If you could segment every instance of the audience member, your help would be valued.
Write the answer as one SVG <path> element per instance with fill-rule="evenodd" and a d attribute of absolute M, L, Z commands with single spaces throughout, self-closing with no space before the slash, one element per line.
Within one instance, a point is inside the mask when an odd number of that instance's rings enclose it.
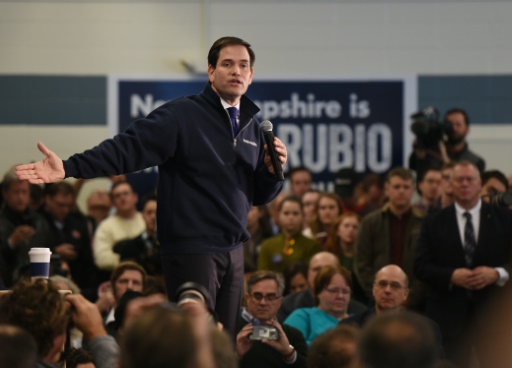
<path fill-rule="evenodd" d="M 4 324 L 0 324 L 0 367 L 11 368 L 35 368 L 38 360 L 38 346 L 32 335 L 23 329 L 12 325 Z"/>
<path fill-rule="evenodd" d="M 120 241 L 137 237 L 147 228 L 141 213 L 137 211 L 136 206 L 139 197 L 134 193 L 130 184 L 126 182 L 118 182 L 112 187 L 111 194 L 116 213 L 101 222 L 96 230 L 94 237 L 94 259 L 98 268 L 105 271 L 111 271 L 120 263 L 120 255 L 113 252 L 113 246 Z"/>
<path fill-rule="evenodd" d="M 277 312 L 282 302 L 282 294 L 284 290 L 284 280 L 282 275 L 271 271 L 261 270 L 252 274 L 247 283 L 247 292 L 246 296 L 247 308 L 243 308 L 241 314 L 237 328 L 236 351 L 240 359 L 240 368 L 257 367 L 306 367 L 307 344 L 299 331 L 292 327 L 280 324 L 276 319 Z M 267 340 L 259 341 L 250 338 L 256 328 L 261 326 L 274 327 L 277 332 L 277 340 Z"/>
<path fill-rule="evenodd" d="M 337 220 L 341 214 L 343 205 L 341 199 L 337 194 L 331 193 L 321 193 L 315 207 L 314 214 L 311 221 L 309 231 L 305 230 L 304 234 L 309 237 L 318 241 L 322 247 L 325 247 L 329 240 L 335 237 L 336 230 L 335 226 Z"/>
<path fill-rule="evenodd" d="M 440 196 L 441 192 L 441 188 L 442 174 L 440 169 L 436 168 L 430 168 L 425 171 L 423 176 L 418 183 L 418 191 L 420 195 L 419 201 L 417 202 L 415 206 L 425 213 L 432 211 L 437 209 L 438 203 Z"/>
<path fill-rule="evenodd" d="M 309 287 L 307 278 L 308 268 L 301 263 L 294 263 L 289 267 L 285 270 L 284 274 L 285 282 L 285 289 L 283 295 L 284 297 L 290 294 L 304 291 L 308 289 Z"/>
<path fill-rule="evenodd" d="M 2 189 L 2 194 L 4 202 L 3 206 L 0 210 L 0 257 L 1 275 L 7 287 L 11 287 L 28 269 L 29 262 L 28 251 L 33 247 L 41 247 L 42 244 L 48 244 L 49 238 L 49 230 L 46 222 L 42 216 L 34 211 L 29 207 L 30 195 L 30 184 L 26 181 L 19 181 L 13 168 L 4 175 Z"/>
<path fill-rule="evenodd" d="M 354 249 L 360 223 L 359 216 L 355 213 L 343 213 L 336 222 L 336 236 L 333 242 L 327 243 L 326 250 L 338 256 L 341 265 L 351 272 L 354 270 Z"/>
<path fill-rule="evenodd" d="M 453 193 L 453 189 L 451 186 L 451 179 L 453 175 L 453 169 L 456 163 L 450 162 L 451 163 L 444 164 L 441 169 L 441 178 L 440 193 L 440 197 L 438 201 L 438 208 L 441 209 L 450 206 L 454 201 Z"/>
<path fill-rule="evenodd" d="M 308 191 L 312 189 L 312 173 L 307 167 L 303 166 L 299 166 L 290 169 L 288 173 L 290 184 L 290 190 L 291 194 L 297 196 L 298 198 L 302 198 L 304 194 Z"/>
<path fill-rule="evenodd" d="M 434 335 L 428 322 L 418 314 L 407 311 L 401 311 L 400 313 L 392 312 L 377 316 L 368 323 L 362 331 L 359 341 L 358 354 L 361 368 L 434 368 L 437 361 L 437 353 Z"/>
<path fill-rule="evenodd" d="M 351 316 L 341 321 L 342 324 L 354 325 L 358 327 L 363 328 L 369 320 L 375 316 L 386 312 L 403 310 L 409 293 L 409 284 L 407 276 L 401 268 L 395 265 L 388 265 L 379 270 L 375 276 L 375 281 L 373 287 L 373 296 L 375 301 L 375 305 L 362 313 Z M 430 319 L 423 317 L 430 324 L 435 337 L 437 350 L 439 359 L 444 357 L 441 333 L 438 325 Z"/>
<path fill-rule="evenodd" d="M 261 248 L 261 243 L 266 239 L 273 236 L 272 228 L 268 211 L 267 206 L 263 205 L 264 206 L 252 206 L 248 214 L 247 229 L 250 235 L 249 240 L 245 241 L 243 245 L 244 249 L 244 271 L 246 274 L 254 271 L 257 269 L 259 253 Z"/>
<path fill-rule="evenodd" d="M 482 188 L 480 194 L 481 199 L 487 203 L 491 203 L 495 202 L 495 197 L 500 194 L 508 192 L 509 187 L 507 178 L 501 171 L 497 170 L 490 170 L 482 173 L 481 179 L 482 183 Z"/>
<path fill-rule="evenodd" d="M 147 275 L 142 266 L 132 261 L 123 261 L 114 270 L 111 275 L 111 281 L 110 281 L 115 302 L 114 305 L 108 314 L 105 320 L 105 324 L 110 335 L 116 337 L 117 335 L 117 325 L 115 321 L 115 310 L 123 295 L 128 290 L 130 290 L 143 293 Z"/>
<path fill-rule="evenodd" d="M 45 204 L 44 208 L 42 212 L 46 220 L 50 233 L 49 241 L 46 245 L 64 261 L 68 264 L 71 272 L 71 277 L 81 289 L 94 290 L 97 285 L 96 272 L 92 256 L 91 241 L 85 216 L 75 210 L 76 206 L 74 188 L 67 182 L 62 181 L 55 183 L 46 185 L 44 198 Z"/>
<path fill-rule="evenodd" d="M 316 241 L 302 235 L 303 215 L 302 203 L 300 199 L 292 195 L 287 197 L 282 200 L 278 209 L 279 215 L 279 222 L 281 230 L 280 234 L 264 241 L 261 246 L 258 263 L 258 269 L 263 270 L 272 270 L 278 272 L 283 272 L 293 263 L 298 262 L 307 265 L 311 257 L 321 249 L 319 245 Z"/>
<path fill-rule="evenodd" d="M 315 189 L 311 189 L 304 193 L 301 199 L 303 205 L 304 217 L 304 229 L 309 228 L 314 212 L 318 199 L 320 196 L 320 191 Z M 303 234 L 306 235 L 308 234 Z"/>
<path fill-rule="evenodd" d="M 370 173 L 365 175 L 361 181 L 360 186 L 361 189 L 358 201 L 358 208 L 360 208 L 357 212 L 361 217 L 365 217 L 368 214 L 374 211 L 382 206 L 384 201 L 384 184 L 382 178 L 379 174 L 374 173 Z"/>
<path fill-rule="evenodd" d="M 163 302 L 164 298 L 158 295 L 153 295 L 150 297 L 137 299 L 129 304 L 127 314 L 131 316 L 126 326 L 126 331 L 122 340 L 121 347 L 120 368 L 157 368 L 166 367 L 170 365 L 185 368 L 215 368 L 216 364 L 212 340 L 212 327 L 211 322 L 207 320 L 207 314 L 206 307 L 199 303 L 187 303 L 185 311 L 172 304 Z"/>
<path fill-rule="evenodd" d="M 359 335 L 359 330 L 351 326 L 337 326 L 336 328 L 321 335 L 312 343 L 308 352 L 307 363 L 307 368 L 358 368 L 357 354 L 356 354 Z"/>
<path fill-rule="evenodd" d="M 485 203 L 480 199 L 481 185 L 480 173 L 475 165 L 467 161 L 462 161 L 455 165 L 451 183 L 456 203 L 426 218 L 418 241 L 415 271 L 417 277 L 427 283 L 429 288 L 426 310 L 427 315 L 439 324 L 448 357 L 457 362 L 467 363 L 475 337 L 481 333 L 486 317 L 484 311 L 492 297 L 496 293 L 506 284 L 510 277 L 510 252 L 512 241 L 512 218 L 509 210 Z"/>
<path fill-rule="evenodd" d="M 268 205 L 268 209 L 271 222 L 271 225 L 273 234 L 277 234 L 280 232 L 279 215 L 279 211 L 280 205 L 283 199 L 289 196 L 290 195 L 284 192 L 280 192 Z"/>
<path fill-rule="evenodd" d="M 316 307 L 306 308 L 299 308 L 292 312 L 285 320 L 283 324 L 294 327 L 300 331 L 309 345 L 321 334 L 337 326 L 341 320 L 348 317 L 347 308 L 350 300 L 351 288 L 351 277 L 350 272 L 341 266 L 336 267 L 326 266 L 319 271 L 315 278 L 313 290 Z"/>
<path fill-rule="evenodd" d="M 80 295 L 68 295 L 64 298 L 53 283 L 39 280 L 33 283 L 25 279 L 14 286 L 12 293 L 3 296 L 0 300 L 0 323 L 7 323 L 23 328 L 33 336 L 38 346 L 38 367 L 43 368 L 53 366 L 62 361 L 64 348 L 66 344 L 66 333 L 70 316 L 73 323 L 84 335 L 88 339 L 90 352 L 93 356 L 96 367 L 101 368 L 114 367 L 117 361 L 118 349 L 114 340 L 106 335 L 99 312 L 95 306 Z M 69 310 L 66 301 L 72 306 Z"/>
<path fill-rule="evenodd" d="M 316 254 L 310 259 L 308 270 L 308 284 L 309 288 L 307 290 L 289 295 L 285 297 L 278 312 L 278 321 L 282 322 L 295 310 L 299 308 L 315 307 L 315 303 L 313 295 L 314 281 L 317 274 L 324 267 L 329 266 L 337 268 L 339 264 L 338 258 L 332 253 L 323 251 Z M 351 314 L 359 313 L 367 309 L 364 305 L 351 299 L 348 308 L 348 313 Z"/>
<path fill-rule="evenodd" d="M 86 205 L 87 207 L 87 217 L 91 219 L 91 222 L 93 226 L 92 233 L 93 234 L 98 224 L 102 221 L 108 217 L 112 209 L 112 200 L 110 194 L 106 190 L 102 189 L 97 189 L 88 196 Z"/>
<path fill-rule="evenodd" d="M 411 206 L 411 200 L 414 189 L 413 173 L 409 170 L 400 167 L 392 170 L 388 173 L 386 181 L 386 193 L 389 201 L 384 207 L 366 216 L 361 223 L 358 234 L 355 250 L 355 273 L 368 298 L 371 298 L 374 277 L 378 270 L 389 264 L 395 264 L 401 267 L 407 275 L 411 283 L 411 291 L 408 305 L 414 308 L 421 309 L 424 301 L 424 286 L 413 276 L 413 268 L 416 242 L 419 234 L 423 213 Z"/>
<path fill-rule="evenodd" d="M 45 197 L 44 190 L 42 186 L 37 184 L 31 184 L 30 187 L 30 199 L 29 206 L 33 211 L 38 212 L 41 210 L 44 205 L 45 201 Z"/>
<path fill-rule="evenodd" d="M 114 244 L 113 251 L 120 255 L 120 261 L 131 260 L 135 261 L 143 267 L 149 275 L 158 276 L 163 285 L 163 274 L 160 256 L 160 251 L 156 231 L 157 199 L 156 195 L 150 194 L 143 198 L 142 203 L 142 211 L 141 213 L 145 223 L 145 230 L 135 238 L 123 240 Z"/>
<path fill-rule="evenodd" d="M 81 348 L 71 348 L 66 357 L 66 364 L 65 368 L 95 368 L 92 355 L 88 353 L 85 349 Z"/>

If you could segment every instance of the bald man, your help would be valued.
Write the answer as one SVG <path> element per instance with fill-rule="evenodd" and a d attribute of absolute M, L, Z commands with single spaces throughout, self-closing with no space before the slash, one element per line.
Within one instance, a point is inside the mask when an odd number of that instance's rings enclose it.
<path fill-rule="evenodd" d="M 383 267 L 376 273 L 373 285 L 372 292 L 375 302 L 375 306 L 359 314 L 356 314 L 341 321 L 340 324 L 347 324 L 362 327 L 373 317 L 391 311 L 398 311 L 404 309 L 409 293 L 409 283 L 408 278 L 404 271 L 397 265 L 392 264 Z M 445 356 L 442 350 L 441 335 L 439 327 L 436 323 L 429 319 L 425 318 L 432 328 L 438 344 L 439 353 L 439 357 Z"/>
<path fill-rule="evenodd" d="M 299 308 L 306 308 L 315 306 L 312 291 L 315 277 L 322 268 L 326 266 L 331 266 L 335 267 L 339 266 L 339 261 L 336 255 L 326 251 L 317 253 L 310 259 L 308 270 L 308 281 L 309 289 L 301 292 L 291 294 L 285 297 L 277 315 L 278 321 L 282 323 L 287 318 L 290 313 Z M 363 304 L 351 299 L 348 308 L 348 314 L 355 314 L 363 312 L 367 308 Z"/>

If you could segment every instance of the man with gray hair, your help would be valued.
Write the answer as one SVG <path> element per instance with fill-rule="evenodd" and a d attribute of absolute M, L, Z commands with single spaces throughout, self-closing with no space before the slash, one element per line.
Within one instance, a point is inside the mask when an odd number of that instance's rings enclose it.
<path fill-rule="evenodd" d="M 455 203 L 430 216 L 425 219 L 418 242 L 415 269 L 416 276 L 429 285 L 429 292 L 426 308 L 426 314 L 440 325 L 448 356 L 462 366 L 466 364 L 475 343 L 477 337 L 487 334 L 498 336 L 496 332 L 489 330 L 488 313 L 492 313 L 492 302 L 509 282 L 512 265 L 512 217 L 509 210 L 483 202 L 480 197 L 481 187 L 481 178 L 478 168 L 470 161 L 461 161 L 454 166 L 451 182 Z M 500 340 L 510 339 L 510 333 L 500 334 Z M 488 366 L 483 361 L 480 366 Z M 477 354 L 480 347 L 476 346 Z"/>
<path fill-rule="evenodd" d="M 265 270 L 261 270 L 253 273 L 247 282 L 247 292 L 245 296 L 248 307 L 242 309 L 237 328 L 236 351 L 240 361 L 240 368 L 259 367 L 292 367 L 297 368 L 306 366 L 307 345 L 300 331 L 292 327 L 280 324 L 276 319 L 277 312 L 282 302 L 282 294 L 284 290 L 284 277 L 279 273 Z M 264 328 L 273 330 L 269 334 L 262 337 L 257 331 Z"/>

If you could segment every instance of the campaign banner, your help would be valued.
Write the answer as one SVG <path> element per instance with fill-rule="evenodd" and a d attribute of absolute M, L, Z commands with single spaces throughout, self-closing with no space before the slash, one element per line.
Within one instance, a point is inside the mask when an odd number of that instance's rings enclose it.
<path fill-rule="evenodd" d="M 317 189 L 333 191 L 336 174 L 340 169 L 350 167 L 360 174 L 371 173 L 384 174 L 395 166 L 404 166 L 412 144 L 409 115 L 417 110 L 416 77 L 378 78 L 368 78 L 356 79 L 324 80 L 255 80 L 246 94 L 260 107 L 259 120 L 270 120 L 274 127 L 273 132 L 287 145 L 288 161 L 284 171 L 297 166 L 305 166 L 312 171 Z M 142 78 L 118 78 L 110 81 L 109 125 L 112 134 L 122 131 L 134 120 L 145 116 L 155 108 L 172 99 L 201 92 L 205 85 L 205 80 L 173 80 Z M 145 171 L 154 173 L 154 168 Z"/>

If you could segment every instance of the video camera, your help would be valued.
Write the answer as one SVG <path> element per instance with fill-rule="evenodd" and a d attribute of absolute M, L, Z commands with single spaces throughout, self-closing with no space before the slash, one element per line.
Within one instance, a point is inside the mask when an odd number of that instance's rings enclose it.
<path fill-rule="evenodd" d="M 499 192 L 495 190 L 491 190 L 488 195 L 489 201 L 489 203 L 502 207 L 506 208 L 510 208 L 512 205 L 512 193 L 506 192 Z"/>
<path fill-rule="evenodd" d="M 439 119 L 439 112 L 435 107 L 429 106 L 422 110 L 411 115 L 410 117 L 412 121 L 411 130 L 417 138 L 413 148 L 422 149 L 437 149 L 439 141 L 444 140 L 446 135 L 450 134 L 452 128 L 449 122 Z"/>

